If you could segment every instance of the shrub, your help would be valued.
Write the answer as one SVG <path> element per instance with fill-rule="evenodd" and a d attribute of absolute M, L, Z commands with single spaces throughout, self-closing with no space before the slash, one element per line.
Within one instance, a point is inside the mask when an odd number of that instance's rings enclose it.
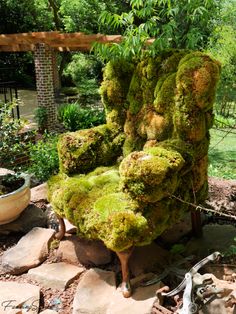
<path fill-rule="evenodd" d="M 43 138 L 35 144 L 32 143 L 28 144 L 29 151 L 30 157 L 30 166 L 27 171 L 34 174 L 39 181 L 45 181 L 52 175 L 57 173 L 59 168 L 59 162 L 57 150 L 57 146 L 58 136 L 53 134 L 44 133 Z"/>
<path fill-rule="evenodd" d="M 103 110 L 98 110 L 85 108 L 81 108 L 78 103 L 74 103 L 72 104 L 65 104 L 60 107 L 59 108 L 58 113 L 58 117 L 59 121 L 63 124 L 66 129 L 70 131 L 75 131 L 80 129 L 84 129 L 99 125 L 105 122 L 105 114 Z"/>
<path fill-rule="evenodd" d="M 78 98 L 81 104 L 86 105 L 93 104 L 100 100 L 100 95 L 98 90 L 99 88 L 99 80 L 101 79 L 102 67 L 102 63 L 94 56 L 81 53 L 77 53 L 72 56 L 72 61 L 68 64 L 63 73 L 63 77 L 65 81 L 71 81 L 77 87 L 63 87 L 62 90 L 66 95 L 73 96 L 78 94 Z"/>
<path fill-rule="evenodd" d="M 43 133 L 46 128 L 47 122 L 47 109 L 44 107 L 39 107 L 35 109 L 35 116 L 34 118 L 38 125 L 39 130 Z"/>
<path fill-rule="evenodd" d="M 15 164 L 17 156 L 25 152 L 27 144 L 26 143 L 29 138 L 29 133 L 25 134 L 21 134 L 20 132 L 24 126 L 22 120 L 18 119 L 12 119 L 12 111 L 15 107 L 17 103 L 0 103 L 0 163 L 2 167 L 6 167 L 8 168 L 15 169 Z"/>

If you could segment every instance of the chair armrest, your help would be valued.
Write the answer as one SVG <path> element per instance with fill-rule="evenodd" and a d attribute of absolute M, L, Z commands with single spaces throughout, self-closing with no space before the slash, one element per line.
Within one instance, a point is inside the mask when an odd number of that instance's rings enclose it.
<path fill-rule="evenodd" d="M 179 182 L 178 177 L 179 173 L 185 162 L 181 154 L 173 150 L 160 147 L 152 147 L 139 152 L 134 152 L 127 156 L 122 162 L 120 166 L 121 184 L 122 189 L 129 194 L 133 198 L 142 202 L 153 203 L 158 201 L 172 193 L 177 189 Z"/>
<path fill-rule="evenodd" d="M 124 140 L 124 134 L 119 132 L 118 130 L 111 125 L 105 124 L 89 129 L 81 130 L 76 132 L 72 132 L 64 134 L 60 137 L 58 144 L 58 149 L 61 172 L 68 174 L 79 173 L 85 173 L 93 169 L 98 165 L 103 166 L 111 164 L 122 152 L 122 147 Z"/>

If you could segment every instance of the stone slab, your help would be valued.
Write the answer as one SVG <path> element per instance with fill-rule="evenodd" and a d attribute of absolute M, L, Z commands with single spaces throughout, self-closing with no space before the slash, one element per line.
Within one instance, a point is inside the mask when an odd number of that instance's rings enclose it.
<path fill-rule="evenodd" d="M 42 184 L 35 187 L 31 188 L 31 202 L 35 203 L 43 200 L 47 200 L 47 184 L 45 183 Z"/>
<path fill-rule="evenodd" d="M 143 287 L 137 287 L 133 292 L 131 298 L 124 298 L 120 290 L 121 289 L 117 289 L 115 293 L 110 296 L 110 303 L 108 308 L 106 314 L 151 314 L 152 312 L 153 305 L 157 300 L 156 291 L 164 285 L 160 282 L 149 286 Z"/>
<path fill-rule="evenodd" d="M 28 232 L 35 227 L 45 227 L 47 223 L 47 218 L 45 214 L 42 209 L 38 207 L 33 204 L 31 204 L 27 206 L 27 207 L 16 220 L 7 224 L 1 225 L 0 226 L 0 234 L 9 234 L 13 232 L 21 232 L 26 233 Z"/>
<path fill-rule="evenodd" d="M 116 291 L 115 274 L 114 272 L 101 270 L 102 269 L 93 268 L 95 269 L 91 269 L 85 273 L 79 282 L 74 299 L 73 304 L 73 314 L 105 314 L 109 305 L 111 297 Z"/>
<path fill-rule="evenodd" d="M 49 252 L 49 245 L 55 232 L 54 230 L 35 227 L 29 233 L 22 237 L 17 244 L 13 247 L 4 252 L 2 258 L 1 273 L 20 274 L 25 272 L 31 268 L 36 267 L 46 259 Z"/>
<path fill-rule="evenodd" d="M 11 170 L 4 168 L 0 168 L 0 175 L 3 176 L 9 174 L 14 174 L 15 172 Z"/>
<path fill-rule="evenodd" d="M 84 239 L 80 239 L 74 235 L 69 235 L 63 239 L 60 243 L 57 253 L 58 257 L 60 257 L 63 261 L 67 261 L 75 264 L 79 263 L 85 265 L 90 265 L 95 266 L 107 264 L 111 261 L 111 252 L 104 246 L 102 242 L 98 241 L 91 241 Z"/>
<path fill-rule="evenodd" d="M 34 280 L 35 280 L 47 288 L 58 289 L 58 290 L 62 289 L 62 290 L 66 289 L 73 280 L 77 278 L 84 270 L 84 268 L 72 265 L 62 262 L 58 263 L 46 264 L 41 265 L 28 271 L 28 277 Z"/>
<path fill-rule="evenodd" d="M 55 314 L 59 313 L 53 310 L 48 309 L 46 310 L 45 310 L 39 313 L 42 314 Z"/>
<path fill-rule="evenodd" d="M 17 309 L 23 308 L 19 313 L 25 314 L 25 313 L 34 314 L 38 313 L 39 311 L 40 288 L 34 285 L 29 284 L 25 284 L 13 282 L 4 282 L 0 281 L 0 313 L 18 313 Z"/>

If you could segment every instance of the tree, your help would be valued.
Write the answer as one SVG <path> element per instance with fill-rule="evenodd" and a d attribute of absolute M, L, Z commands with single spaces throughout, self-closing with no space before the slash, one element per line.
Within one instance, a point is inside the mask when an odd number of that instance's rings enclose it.
<path fill-rule="evenodd" d="M 207 49 L 207 52 L 211 54 L 215 58 L 221 62 L 222 66 L 221 77 L 217 96 L 218 100 L 217 107 L 219 113 L 227 116 L 228 115 L 236 112 L 236 95 L 235 91 L 236 85 L 236 28 L 236 0 L 224 0 L 221 7 L 218 20 L 216 21 L 214 29 L 210 37 L 209 42 Z"/>
<path fill-rule="evenodd" d="M 24 0 L 19 1 L 11 0 L 0 0 L 0 15 L 2 18 L 3 23 L 0 23 L 0 32 L 4 34 L 5 33 L 18 33 L 32 31 L 45 31 L 50 30 L 54 27 L 53 24 L 52 13 L 48 4 L 45 0 L 36 0 L 32 1 Z"/>
<path fill-rule="evenodd" d="M 219 9 L 220 0 L 130 0 L 131 11 L 119 14 L 113 14 L 107 11 L 103 11 L 99 20 L 101 24 L 106 24 L 122 33 L 124 39 L 120 45 L 114 44 L 110 46 L 106 46 L 98 44 L 95 45 L 95 51 L 105 59 L 120 57 L 129 57 L 140 54 L 144 49 L 147 50 L 147 43 L 148 39 L 152 38 L 151 44 L 149 45 L 148 49 L 151 54 L 166 48 L 179 48 L 202 49 L 207 45 L 208 38 L 212 31 Z"/>

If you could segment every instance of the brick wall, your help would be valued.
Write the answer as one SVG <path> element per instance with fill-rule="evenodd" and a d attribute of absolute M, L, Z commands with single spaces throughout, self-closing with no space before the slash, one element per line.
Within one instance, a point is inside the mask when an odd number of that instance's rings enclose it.
<path fill-rule="evenodd" d="M 36 79 L 38 105 L 38 107 L 45 107 L 47 110 L 47 117 L 46 126 L 48 130 L 54 130 L 57 123 L 56 106 L 55 100 L 54 85 L 54 80 L 55 74 L 54 76 L 55 67 L 54 69 L 53 50 L 49 46 L 39 43 L 41 44 L 37 44 L 34 52 Z"/>

